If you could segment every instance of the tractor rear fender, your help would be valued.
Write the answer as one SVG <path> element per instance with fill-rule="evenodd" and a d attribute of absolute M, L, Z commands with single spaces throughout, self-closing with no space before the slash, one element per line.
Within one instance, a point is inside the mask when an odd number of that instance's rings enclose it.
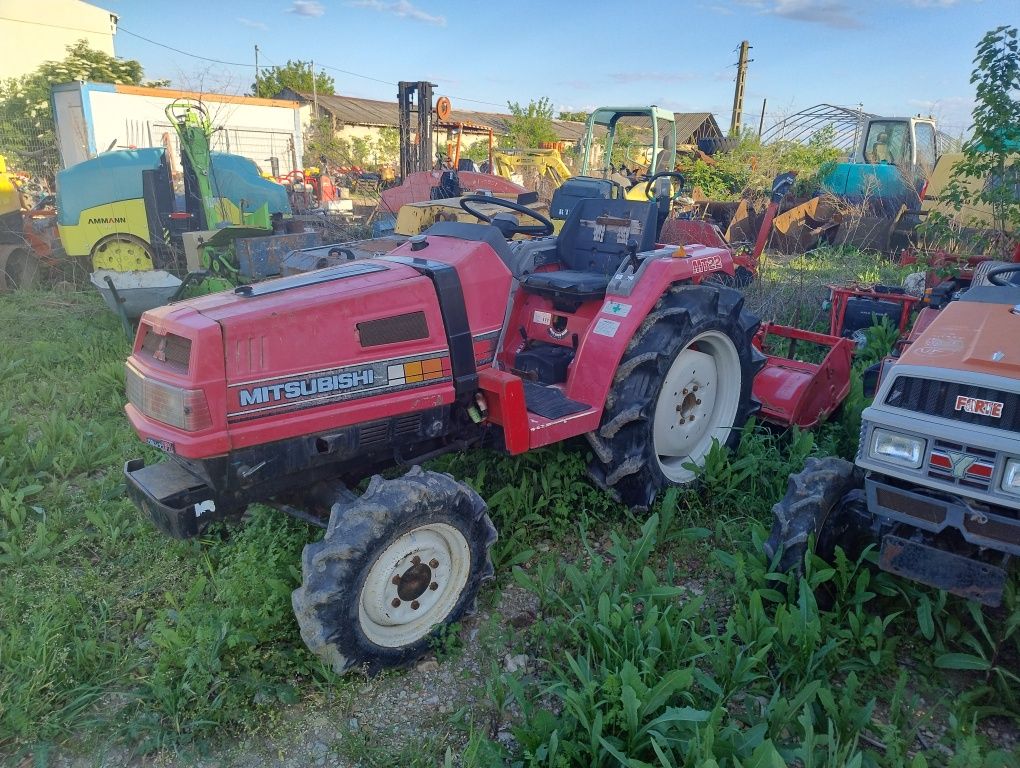
<path fill-rule="evenodd" d="M 565 392 L 569 398 L 595 406 L 600 415 L 621 359 L 627 347 L 639 328 L 649 317 L 658 301 L 671 286 L 684 283 L 697 284 L 714 274 L 734 275 L 731 253 L 725 249 L 693 245 L 673 251 L 678 255 L 649 258 L 636 273 L 633 284 L 621 290 L 629 290 L 629 295 L 608 293 L 587 333 L 580 339 Z"/>

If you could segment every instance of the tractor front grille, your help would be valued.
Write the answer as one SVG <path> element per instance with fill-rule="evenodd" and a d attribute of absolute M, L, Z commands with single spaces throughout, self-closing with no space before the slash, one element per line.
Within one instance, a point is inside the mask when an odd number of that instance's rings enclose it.
<path fill-rule="evenodd" d="M 1020 393 L 1011 392 L 967 384 L 908 376 L 899 376 L 893 382 L 885 400 L 885 405 L 970 424 L 996 428 L 1020 433 Z M 960 397 L 988 403 L 1001 403 L 1001 415 L 997 417 L 977 412 L 972 413 L 958 406 Z"/>
<path fill-rule="evenodd" d="M 995 452 L 940 440 L 935 440 L 928 459 L 927 472 L 929 477 L 963 487 L 983 491 L 989 490 L 998 457 Z"/>
<path fill-rule="evenodd" d="M 150 327 L 145 334 L 141 348 L 140 353 L 182 373 L 188 373 L 191 351 L 191 340 L 181 336 L 171 333 L 164 335 L 157 334 L 154 329 Z"/>

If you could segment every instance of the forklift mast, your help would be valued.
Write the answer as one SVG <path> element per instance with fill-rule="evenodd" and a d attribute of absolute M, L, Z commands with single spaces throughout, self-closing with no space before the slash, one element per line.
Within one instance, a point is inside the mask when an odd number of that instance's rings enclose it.
<path fill-rule="evenodd" d="M 433 111 L 432 90 L 436 85 L 426 81 L 413 82 L 402 81 L 398 82 L 398 100 L 400 143 L 400 173 L 402 182 L 412 173 L 432 170 L 434 163 L 432 152 L 433 141 L 432 128 Z M 412 112 L 416 118 L 412 123 Z"/>

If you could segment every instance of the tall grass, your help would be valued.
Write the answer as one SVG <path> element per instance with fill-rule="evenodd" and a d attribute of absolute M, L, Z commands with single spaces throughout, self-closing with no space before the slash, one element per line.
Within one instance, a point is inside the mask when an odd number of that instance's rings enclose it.
<path fill-rule="evenodd" d="M 480 450 L 434 463 L 473 484 L 487 499 L 501 535 L 493 554 L 500 572 L 490 599 L 511 581 L 534 594 L 542 609 L 538 622 L 517 638 L 536 659 L 538 673 L 524 678 L 501 672 L 497 664 L 479 682 L 491 703 L 463 716 L 467 746 L 447 752 L 446 764 L 771 766 L 776 765 L 1016 765 L 1016 760 L 986 744 L 977 724 L 982 717 L 1015 717 L 1020 610 L 1014 586 L 1008 593 L 1006 614 L 986 614 L 958 600 L 874 573 L 862 563 L 811 564 L 807 581 L 797 583 L 772 571 L 759 552 L 771 505 L 784 493 L 786 478 L 809 454 L 853 453 L 863 398 L 858 385 L 845 411 L 815 433 L 780 433 L 752 423 L 733 452 L 713 449 L 698 485 L 668 495 L 654 516 L 635 519 L 587 481 L 585 444 L 573 443 L 510 459 Z M 114 318 L 93 295 L 17 294 L 0 296 L 0 370 L 6 389 L 0 412 L 0 758 L 14 762 L 71 740 L 81 749 L 116 740 L 135 749 L 199 749 L 271 721 L 277 710 L 325 687 L 343 707 L 359 683 L 334 678 L 302 646 L 288 597 L 299 578 L 299 551 L 318 532 L 258 507 L 243 527 L 216 530 L 196 542 L 170 542 L 143 521 L 125 496 L 120 466 L 138 454 L 158 458 L 138 442 L 123 416 L 122 362 L 129 349 Z M 816 255 L 815 285 L 841 269 L 867 275 L 877 262 Z M 516 743 L 509 748 L 493 736 L 507 718 L 515 723 Z M 830 610 L 819 610 L 813 591 L 823 585 L 836 597 Z M 941 745 L 919 735 L 922 728 L 943 732 Z M 442 754 L 444 745 L 430 743 L 428 754 Z"/>

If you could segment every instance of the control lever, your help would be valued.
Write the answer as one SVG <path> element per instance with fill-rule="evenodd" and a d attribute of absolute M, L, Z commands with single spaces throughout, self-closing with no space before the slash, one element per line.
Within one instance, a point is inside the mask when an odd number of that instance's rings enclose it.
<path fill-rule="evenodd" d="M 632 272 L 636 272 L 640 264 L 641 260 L 638 256 L 637 245 L 636 240 L 630 239 L 627 245 L 627 256 L 624 262 L 624 266 L 631 269 Z"/>

